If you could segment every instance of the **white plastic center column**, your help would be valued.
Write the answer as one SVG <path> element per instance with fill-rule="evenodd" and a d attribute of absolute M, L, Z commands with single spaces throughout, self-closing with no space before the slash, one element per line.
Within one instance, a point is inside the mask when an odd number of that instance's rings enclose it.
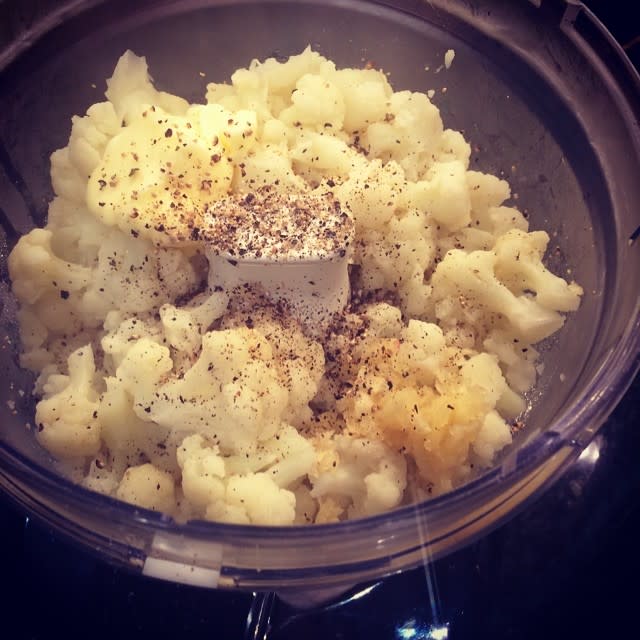
<path fill-rule="evenodd" d="M 209 284 L 211 288 L 221 287 L 228 292 L 243 285 L 256 286 L 272 303 L 284 302 L 292 314 L 312 333 L 321 333 L 328 325 L 335 314 L 343 310 L 349 299 L 348 265 L 354 234 L 353 220 L 329 191 L 297 194 L 278 193 L 273 187 L 263 187 L 254 193 L 224 199 L 210 206 L 205 217 L 205 226 L 200 233 L 206 244 L 209 263 Z"/>

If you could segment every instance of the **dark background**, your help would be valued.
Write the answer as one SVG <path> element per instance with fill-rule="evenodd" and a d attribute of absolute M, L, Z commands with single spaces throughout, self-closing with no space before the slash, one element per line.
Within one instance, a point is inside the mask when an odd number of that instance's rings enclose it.
<path fill-rule="evenodd" d="M 595 465 L 578 464 L 538 502 L 504 526 L 468 548 L 430 566 L 430 578 L 435 587 L 435 602 L 431 602 L 424 568 L 376 584 L 366 597 L 339 602 L 324 610 L 297 614 L 279 602 L 274 608 L 272 638 L 370 638 L 427 640 L 438 637 L 435 628 L 447 626 L 449 638 L 536 639 L 576 638 L 587 639 L 640 637 L 636 622 L 640 593 L 640 376 L 600 433 L 600 457 Z M 238 638 L 243 636 L 252 595 L 217 592 L 161 582 L 126 573 L 103 563 L 30 521 L 2 496 L 0 503 L 0 578 L 4 595 L 0 600 L 0 638 L 15 639 L 131 637 Z M 591 0 L 587 3 L 624 47 L 632 61 L 640 69 L 640 21 L 633 10 L 637 3 L 620 0 Z"/>

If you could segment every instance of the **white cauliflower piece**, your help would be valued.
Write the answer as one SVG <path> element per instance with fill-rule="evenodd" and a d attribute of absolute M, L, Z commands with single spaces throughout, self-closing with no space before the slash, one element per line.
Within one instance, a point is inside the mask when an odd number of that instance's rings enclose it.
<path fill-rule="evenodd" d="M 440 145 L 435 158 L 436 162 L 447 162 L 457 160 L 461 162 L 466 169 L 468 170 L 471 153 L 471 148 L 469 144 L 464 138 L 461 132 L 449 129 L 445 129 L 440 139 Z"/>
<path fill-rule="evenodd" d="M 340 435 L 335 437 L 335 451 L 337 455 L 338 464 L 311 477 L 312 486 L 311 495 L 318 500 L 330 496 L 347 496 L 351 503 L 348 510 L 350 517 L 360 517 L 374 514 L 394 508 L 400 503 L 406 484 L 406 464 L 403 456 L 387 447 L 382 442 Z"/>
<path fill-rule="evenodd" d="M 356 230 L 365 229 L 382 229 L 384 224 L 392 218 L 396 210 L 398 197 L 402 192 L 404 181 L 404 170 L 395 162 L 391 161 L 383 165 L 381 161 L 376 159 L 371 162 L 362 170 L 352 171 L 348 179 L 336 188 L 336 194 L 341 203 L 352 213 L 356 226 Z"/>
<path fill-rule="evenodd" d="M 172 370 L 173 364 L 168 348 L 147 337 L 142 337 L 136 341 L 126 354 L 116 371 L 117 382 L 134 398 L 134 410 L 140 419 L 149 421 L 151 412 L 151 406 L 154 402 L 159 384 L 163 377 Z"/>
<path fill-rule="evenodd" d="M 51 157 L 51 173 L 52 185 L 55 193 L 71 203 L 85 205 L 86 186 L 88 177 L 99 163 L 103 155 L 107 142 L 120 128 L 120 122 L 110 102 L 96 103 L 90 107 L 84 117 L 73 116 L 72 121 L 72 128 L 68 146 L 53 153 Z"/>
<path fill-rule="evenodd" d="M 204 513 L 209 506 L 224 500 L 226 488 L 224 480 L 226 475 L 225 463 L 219 452 L 217 445 L 209 445 L 201 435 L 195 434 L 185 438 L 177 450 L 177 460 L 182 473 L 182 487 L 185 497 L 199 512 Z"/>
<path fill-rule="evenodd" d="M 106 96 L 113 106 L 119 119 L 127 123 L 141 111 L 145 105 L 157 105 L 170 113 L 178 115 L 183 114 L 189 108 L 189 102 L 177 96 L 156 90 L 149 75 L 145 57 L 140 57 L 128 50 L 119 59 L 112 75 L 107 81 L 107 87 Z"/>
<path fill-rule="evenodd" d="M 105 355 L 103 366 L 109 374 L 114 374 L 132 347 L 142 338 L 149 338 L 159 344 L 163 343 L 163 336 L 162 327 L 148 314 L 128 317 L 120 311 L 110 311 L 105 318 L 104 327 L 105 333 L 100 342 Z"/>
<path fill-rule="evenodd" d="M 102 323 L 108 312 L 112 310 L 133 313 L 146 312 L 187 293 L 195 288 L 199 279 L 188 257 L 178 249 L 155 248 L 151 244 L 127 235 L 115 228 L 104 234 L 98 256 L 97 264 L 92 272 L 91 279 L 82 297 L 80 308 L 87 320 L 97 324 Z"/>
<path fill-rule="evenodd" d="M 491 224 L 491 232 L 496 238 L 504 234 L 511 229 L 518 229 L 524 232 L 529 231 L 529 225 L 528 221 L 520 211 L 514 207 L 502 206 L 488 207 L 488 218 Z"/>
<path fill-rule="evenodd" d="M 271 346 L 258 331 L 243 329 L 207 332 L 202 339 L 202 350 L 197 362 L 179 379 L 170 379 L 165 383 L 156 387 L 158 379 L 172 367 L 168 349 L 146 340 L 144 347 L 132 357 L 133 348 L 117 372 L 119 377 L 126 362 L 128 378 L 138 377 L 136 384 L 131 384 L 130 388 L 134 396 L 134 410 L 142 420 L 151 420 L 172 429 L 204 434 L 218 444 L 225 454 L 237 452 L 253 453 L 259 441 L 270 438 L 278 431 L 288 399 L 288 392 L 280 383 L 274 366 Z"/>
<path fill-rule="evenodd" d="M 512 442 L 512 437 L 510 427 L 500 415 L 495 411 L 490 411 L 486 416 L 480 429 L 472 445 L 473 450 L 480 460 L 482 465 L 489 466 L 493 461 L 497 453 Z"/>
<path fill-rule="evenodd" d="M 448 252 L 437 266 L 431 279 L 434 301 L 442 300 L 447 298 L 467 301 L 494 314 L 500 314 L 506 319 L 513 334 L 521 340 L 535 343 L 551 335 L 563 325 L 564 319 L 559 313 L 543 306 L 526 294 L 516 295 L 496 277 L 495 270 L 498 258 L 495 252 L 478 250 L 469 253 L 455 249 Z M 440 320 L 447 320 L 440 312 Z"/>
<path fill-rule="evenodd" d="M 365 130 L 367 126 L 375 122 L 384 120 L 387 103 L 393 92 L 386 77 L 383 72 L 373 69 L 340 69 L 332 77 L 333 82 L 341 89 L 344 102 L 344 118 L 343 127 L 345 131 L 352 133 Z"/>
<path fill-rule="evenodd" d="M 201 435 L 193 435 L 185 438 L 177 453 L 178 462 L 182 470 L 182 484 L 185 496 L 198 511 L 208 519 L 217 521 L 269 525 L 291 525 L 295 517 L 295 496 L 291 491 L 281 488 L 275 481 L 271 473 L 248 473 L 240 475 L 230 472 L 216 445 L 208 445 Z"/>
<path fill-rule="evenodd" d="M 389 338 L 398 336 L 403 328 L 402 314 L 400 309 L 387 303 L 377 303 L 369 305 L 364 309 L 363 314 L 368 321 L 368 332 L 374 336 L 384 338 Z"/>
<path fill-rule="evenodd" d="M 347 175 L 353 170 L 362 170 L 367 167 L 367 159 L 344 141 L 332 135 L 317 133 L 306 129 L 296 130 L 298 134 L 296 142 L 290 150 L 290 156 L 294 171 L 309 181 L 315 181 L 319 182 L 325 177 L 339 177 Z"/>
<path fill-rule="evenodd" d="M 317 392 L 319 383 L 324 373 L 325 358 L 323 349 L 320 343 L 305 336 L 296 324 L 283 325 L 268 315 L 261 317 L 254 312 L 251 319 L 254 327 L 266 338 L 272 350 L 274 362 L 280 384 L 288 390 L 288 400 L 286 409 L 282 417 L 284 421 L 298 427 L 312 416 L 309 404 Z"/>
<path fill-rule="evenodd" d="M 494 207 L 498 207 L 511 196 L 511 192 L 509 184 L 504 180 L 492 175 L 476 171 L 467 171 L 466 176 L 468 184 L 471 203 L 473 225 L 483 230 L 491 231 L 493 227 L 494 223 L 491 212 Z"/>
<path fill-rule="evenodd" d="M 197 239 L 197 230 L 202 227 L 205 209 L 209 202 L 225 195 L 231 183 L 233 168 L 227 159 L 229 151 L 234 147 L 234 139 L 225 137 L 237 125 L 226 125 L 225 129 L 215 128 L 215 123 L 220 119 L 222 108 L 212 105 L 192 107 L 184 117 L 172 115 L 152 105 L 109 140 L 100 162 L 91 174 L 87 185 L 86 202 L 92 214 L 108 226 L 117 226 L 126 233 L 145 238 L 160 246 L 193 244 Z M 235 114 L 225 112 L 225 122 L 235 123 Z M 244 130 L 253 132 L 249 125 L 242 122 Z"/>
<path fill-rule="evenodd" d="M 20 366 L 35 372 L 43 371 L 46 367 L 54 362 L 54 354 L 46 348 L 46 343 L 49 332 L 46 326 L 39 318 L 37 314 L 32 311 L 30 307 L 26 306 L 20 308 L 17 312 L 17 318 L 20 328 L 20 334 L 23 350 L 20 356 Z"/>
<path fill-rule="evenodd" d="M 331 76 L 335 71 L 335 64 L 314 51 L 308 46 L 303 52 L 297 55 L 290 56 L 286 62 L 280 62 L 273 58 L 266 59 L 263 63 L 255 60 L 250 64 L 250 70 L 256 72 L 265 83 L 268 88 L 269 94 L 284 96 L 289 100 L 298 80 L 306 74 L 314 74 L 322 76 Z"/>
<path fill-rule="evenodd" d="M 264 525 L 283 526 L 292 524 L 295 518 L 295 496 L 292 491 L 279 487 L 267 473 L 257 473 L 244 476 L 232 476 L 227 483 L 226 500 L 228 505 L 245 511 L 250 523 L 258 525 Z"/>
<path fill-rule="evenodd" d="M 242 161 L 242 166 L 237 168 L 234 177 L 233 187 L 236 192 L 247 192 L 257 189 L 262 186 L 271 185 L 277 180 L 279 188 L 284 191 L 301 192 L 307 189 L 307 183 L 294 172 L 288 150 L 280 146 L 267 146 L 257 149 Z"/>
<path fill-rule="evenodd" d="M 119 499 L 139 507 L 171 515 L 176 510 L 175 487 L 173 477 L 168 473 L 157 468 L 149 462 L 141 465 L 128 468 L 118 486 L 115 494 Z"/>
<path fill-rule="evenodd" d="M 51 246 L 55 255 L 64 260 L 87 267 L 93 267 L 96 261 L 103 238 L 108 231 L 102 223 L 89 213 L 85 203 L 78 204 L 59 196 L 53 199 L 49 206 L 47 224 L 46 229 L 52 231 Z"/>
<path fill-rule="evenodd" d="M 43 388 L 44 398 L 37 404 L 35 420 L 38 427 L 37 436 L 39 442 L 57 458 L 73 458 L 94 455 L 100 450 L 100 423 L 98 417 L 98 394 L 94 386 L 95 366 L 92 347 L 88 345 L 72 353 L 68 360 L 69 375 L 50 375 Z"/>
<path fill-rule="evenodd" d="M 381 231 L 369 231 L 361 235 L 362 243 L 357 243 L 354 261 L 362 266 L 360 277 L 362 286 L 367 290 L 385 289 L 397 292 L 400 298 L 402 312 L 411 317 L 420 317 L 425 314 L 431 293 L 431 286 L 425 283 L 425 271 L 433 262 L 436 250 L 432 232 L 426 224 L 425 214 L 417 211 L 409 211 L 401 217 L 393 217 Z"/>
<path fill-rule="evenodd" d="M 445 351 L 446 342 L 442 329 L 435 324 L 411 319 L 408 324 L 401 332 L 401 342 L 398 349 L 397 357 L 399 367 L 409 369 L 415 377 L 415 382 L 420 385 L 433 385 L 442 367 Z"/>
<path fill-rule="evenodd" d="M 471 190 L 467 172 L 465 162 L 456 158 L 448 160 L 440 160 L 432 164 L 424 179 L 413 182 L 408 182 L 402 200 L 406 207 L 412 207 L 428 212 L 429 219 L 449 233 L 456 232 L 478 231 L 477 224 L 470 229 L 472 206 L 475 197 Z"/>
<path fill-rule="evenodd" d="M 525 403 L 523 398 L 508 386 L 499 366 L 497 357 L 488 353 L 480 353 L 465 361 L 460 370 L 461 376 L 467 389 L 479 394 L 491 408 L 495 408 L 504 416 L 511 419 L 516 418 L 525 408 Z"/>
<path fill-rule="evenodd" d="M 101 439 L 110 452 L 111 464 L 113 468 L 122 470 L 139 461 L 141 453 L 157 466 L 167 470 L 173 466 L 164 444 L 169 435 L 169 430 L 159 425 L 141 420 L 133 410 L 133 397 L 115 377 L 105 378 L 107 388 L 100 398 L 98 414 L 101 425 Z"/>
<path fill-rule="evenodd" d="M 497 258 L 494 269 L 496 277 L 516 295 L 520 295 L 527 291 L 532 291 L 538 304 L 547 309 L 564 312 L 575 311 L 579 306 L 582 288 L 575 284 L 571 284 L 547 270 L 542 261 L 549 239 L 548 233 L 541 231 L 527 233 L 519 229 L 512 229 L 497 239 L 494 249 Z"/>
<path fill-rule="evenodd" d="M 429 214 L 429 217 L 449 231 L 455 231 L 466 227 L 471 219 L 471 201 L 467 182 L 465 165 L 459 159 L 447 162 L 438 162 L 431 167 L 427 175 L 427 180 L 424 184 L 427 192 L 424 197 L 425 201 L 425 207 Z"/>
<path fill-rule="evenodd" d="M 464 384 L 467 389 L 480 390 L 482 396 L 487 404 L 492 407 L 495 406 L 507 387 L 506 382 L 499 367 L 496 357 L 486 353 L 480 353 L 471 357 L 462 364 L 460 370 L 460 375 Z"/>
<path fill-rule="evenodd" d="M 180 351 L 196 353 L 200 346 L 203 332 L 207 330 L 215 320 L 219 318 L 225 313 L 229 300 L 228 295 L 223 292 L 214 292 L 199 303 L 192 301 L 189 306 L 179 308 L 171 304 L 166 304 L 160 307 L 159 313 L 166 338 L 173 347 Z"/>
<path fill-rule="evenodd" d="M 284 425 L 273 438 L 260 443 L 255 454 L 248 457 L 244 455 L 233 455 L 225 458 L 226 468 L 229 474 L 240 475 L 261 471 L 267 473 L 278 486 L 284 488 L 289 487 L 309 473 L 316 459 L 316 454 L 313 444 L 307 439 L 298 433 L 296 429 L 289 425 Z"/>
<path fill-rule="evenodd" d="M 402 91 L 393 93 L 388 102 L 387 116 L 384 122 L 375 122 L 368 127 L 363 138 L 363 144 L 372 157 L 387 161 L 394 158 L 403 168 L 407 179 L 414 181 L 420 179 L 431 165 L 436 151 L 439 146 L 444 129 L 439 111 L 429 100 L 425 94 Z"/>
<path fill-rule="evenodd" d="M 21 303 L 33 304 L 46 294 L 56 290 L 59 296 L 67 296 L 71 293 L 79 292 L 87 286 L 91 279 L 91 270 L 85 267 L 68 262 L 57 257 L 54 253 L 52 247 L 52 240 L 53 232 L 47 229 L 34 229 L 27 234 L 21 237 L 9 256 L 8 263 L 12 284 L 13 291 Z"/>
<path fill-rule="evenodd" d="M 69 159 L 82 176 L 89 176 L 100 162 L 109 138 L 116 134 L 120 128 L 120 122 L 112 105 L 109 101 L 92 105 L 87 112 L 85 117 L 73 116 L 72 121 L 72 128 L 69 143 Z"/>
<path fill-rule="evenodd" d="M 483 347 L 487 352 L 497 356 L 504 371 L 507 382 L 516 392 L 523 393 L 529 390 L 535 382 L 537 376 L 536 365 L 539 353 L 531 345 L 521 342 L 518 338 L 514 338 L 507 333 L 496 329 L 489 332 L 483 343 Z"/>
<path fill-rule="evenodd" d="M 279 116 L 282 121 L 290 125 L 297 122 L 307 126 L 322 128 L 328 126 L 335 127 L 337 131 L 342 128 L 345 115 L 345 106 L 342 93 L 331 80 L 316 74 L 306 74 L 298 79 L 295 89 L 291 95 L 292 105 L 281 111 Z"/>

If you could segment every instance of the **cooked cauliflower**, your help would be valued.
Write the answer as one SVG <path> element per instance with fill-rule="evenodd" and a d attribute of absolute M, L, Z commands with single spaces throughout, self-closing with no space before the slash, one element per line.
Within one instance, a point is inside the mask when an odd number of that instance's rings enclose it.
<path fill-rule="evenodd" d="M 51 374 L 43 386 L 43 399 L 38 403 L 35 417 L 38 428 L 37 435 L 39 442 L 58 458 L 64 459 L 95 455 L 100 448 L 101 442 L 100 425 L 97 414 L 99 405 L 97 392 L 94 386 L 95 368 L 93 353 L 89 344 L 70 355 L 68 361 L 68 375 Z"/>
<path fill-rule="evenodd" d="M 168 473 L 160 470 L 148 462 L 142 465 L 129 467 L 126 471 L 116 490 L 116 495 L 119 499 L 150 510 L 172 514 L 176 507 L 174 481 L 172 476 Z"/>
<path fill-rule="evenodd" d="M 350 518 L 376 514 L 394 508 L 401 502 L 406 485 L 406 463 L 404 457 L 380 442 L 340 435 L 332 443 L 335 457 L 334 464 L 311 475 L 313 486 L 311 495 L 323 502 L 329 497 L 348 497 L 348 502 L 344 503 Z"/>
<path fill-rule="evenodd" d="M 14 247 L 8 260 L 22 338 L 21 364 L 35 373 L 37 440 L 88 488 L 176 518 L 278 526 L 364 517 L 452 489 L 491 464 L 511 440 L 512 425 L 525 411 L 525 394 L 535 385 L 541 352 L 535 345 L 563 327 L 567 313 L 577 310 L 583 289 L 550 272 L 543 262 L 550 236 L 530 228 L 527 219 L 513 204 L 507 181 L 469 169 L 471 147 L 460 133 L 446 128 L 428 94 L 393 90 L 385 73 L 375 69 L 342 69 L 309 48 L 285 61 L 256 61 L 233 73 L 229 83 L 209 83 L 204 104 L 193 104 L 154 87 L 144 59 L 126 51 L 107 83 L 106 98 L 72 120 L 69 144 L 51 155 L 52 198 L 46 227 L 28 232 Z M 341 259 L 350 266 L 350 303 L 319 331 L 299 323 L 286 296 L 274 303 L 260 286 L 228 284 L 221 265 L 233 271 L 243 254 L 220 256 L 216 268 L 200 229 L 209 216 L 225 216 L 225 201 L 252 202 L 264 188 L 306 198 L 327 195 L 356 231 Z M 281 228 L 277 242 L 306 242 Z M 250 248 L 260 267 L 262 245 Z"/>
<path fill-rule="evenodd" d="M 194 435 L 185 438 L 178 450 L 178 462 L 182 471 L 183 488 L 184 494 L 200 517 L 228 522 L 281 525 L 292 524 L 295 516 L 295 498 L 293 493 L 279 485 L 275 476 L 277 472 L 273 469 L 267 472 L 235 472 L 227 465 L 217 445 L 207 445 L 202 436 Z M 290 484 L 291 479 L 287 477 L 286 484 Z"/>

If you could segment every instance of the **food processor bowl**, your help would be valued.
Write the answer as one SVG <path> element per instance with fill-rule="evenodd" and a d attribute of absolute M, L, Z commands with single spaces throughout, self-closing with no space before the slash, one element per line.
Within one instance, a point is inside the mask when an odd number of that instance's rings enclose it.
<path fill-rule="evenodd" d="M 640 80 L 612 37 L 582 4 L 568 0 L 483 0 L 289 1 L 211 0 L 77 1 L 43 3 L 5 2 L 0 11 L 7 13 L 0 60 L 0 214 L 1 324 L 0 487 L 29 513 L 106 560 L 155 577 L 210 587 L 278 592 L 300 604 L 309 604 L 356 583 L 393 574 L 430 561 L 471 542 L 525 507 L 576 460 L 628 387 L 639 365 L 640 183 Z M 524 428 L 492 468 L 450 493 L 372 517 L 325 525 L 281 527 L 246 526 L 197 521 L 180 524 L 168 517 L 91 492 L 61 476 L 28 427 L 33 420 L 32 376 L 18 367 L 19 340 L 6 262 L 8 252 L 21 234 L 44 222 L 50 197 L 49 155 L 67 143 L 71 117 L 102 98 L 104 83 L 124 49 L 146 56 L 157 86 L 192 101 L 202 99 L 207 81 L 222 81 L 253 58 L 288 57 L 309 45 L 344 67 L 372 64 L 388 73 L 394 89 L 431 90 L 446 127 L 462 131 L 473 150 L 470 167 L 508 179 L 516 203 L 527 215 L 532 229 L 546 229 L 551 237 L 549 264 L 553 271 L 581 283 L 585 292 L 580 310 L 568 317 L 565 327 L 542 347 L 544 368 L 528 402 Z M 443 64 L 448 49 L 456 51 L 450 69 Z"/>

